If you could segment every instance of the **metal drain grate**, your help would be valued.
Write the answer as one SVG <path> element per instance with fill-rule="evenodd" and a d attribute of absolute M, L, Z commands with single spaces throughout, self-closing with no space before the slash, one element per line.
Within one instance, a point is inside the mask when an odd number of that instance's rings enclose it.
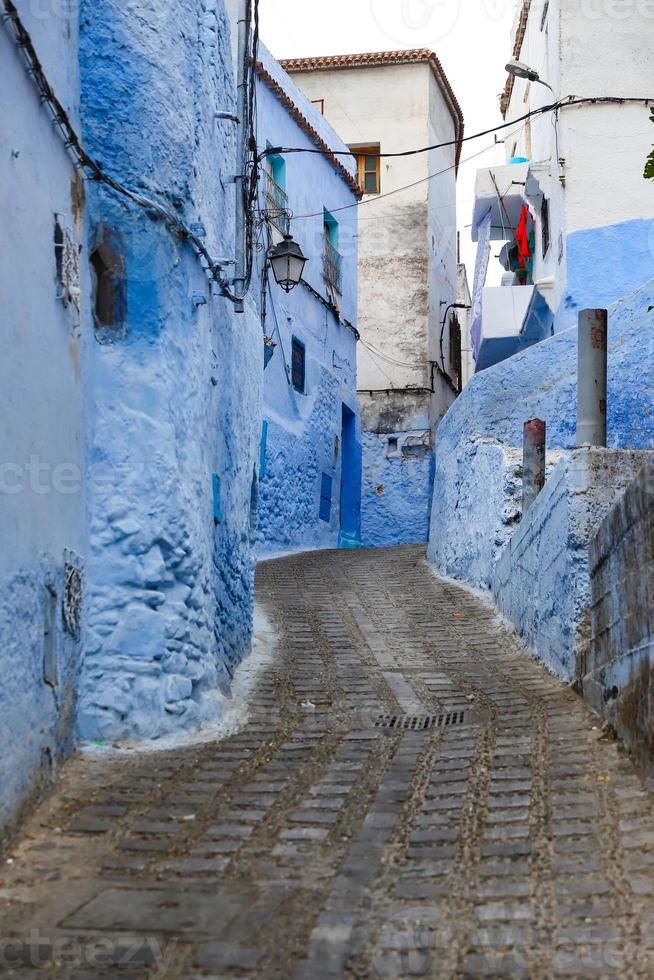
<path fill-rule="evenodd" d="M 391 730 L 426 730 L 456 726 L 464 723 L 467 718 L 467 711 L 460 710 L 425 716 L 397 715 L 385 715 L 379 716 L 373 727 Z"/>

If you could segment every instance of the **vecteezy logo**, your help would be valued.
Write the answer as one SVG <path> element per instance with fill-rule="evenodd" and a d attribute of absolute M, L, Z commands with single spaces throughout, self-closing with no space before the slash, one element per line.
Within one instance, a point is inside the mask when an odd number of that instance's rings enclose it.
<path fill-rule="evenodd" d="M 461 7 L 460 0 L 370 0 L 370 7 L 372 16 L 380 30 L 391 40 L 401 45 L 416 47 L 430 47 L 448 35 L 456 25 Z"/>

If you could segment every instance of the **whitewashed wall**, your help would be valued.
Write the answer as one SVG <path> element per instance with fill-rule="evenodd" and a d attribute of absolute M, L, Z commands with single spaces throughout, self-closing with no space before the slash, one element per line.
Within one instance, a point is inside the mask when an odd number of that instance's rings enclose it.
<path fill-rule="evenodd" d="M 559 112 L 558 139 L 551 112 L 508 131 L 506 139 L 507 159 L 515 154 L 527 156 L 545 194 L 549 197 L 552 247 L 545 259 L 538 240 L 533 279 L 557 316 L 557 328 L 569 326 L 575 309 L 584 304 L 606 305 L 640 285 L 654 271 L 654 190 L 642 177 L 645 159 L 652 145 L 652 129 L 646 102 L 639 104 L 615 103 L 564 108 Z M 654 6 L 639 0 L 583 0 L 551 0 L 544 22 L 542 0 L 532 5 L 520 59 L 536 69 L 554 90 L 554 96 L 543 86 L 516 79 L 507 119 L 513 120 L 534 109 L 570 95 L 578 97 L 654 97 L 654 60 L 652 53 Z"/>

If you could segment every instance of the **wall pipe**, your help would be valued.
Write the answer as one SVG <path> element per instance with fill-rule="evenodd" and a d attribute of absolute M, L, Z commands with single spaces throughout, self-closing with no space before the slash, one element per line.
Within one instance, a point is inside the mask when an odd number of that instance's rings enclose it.
<path fill-rule="evenodd" d="M 532 419 L 524 422 L 523 433 L 523 516 L 534 502 L 545 485 L 546 460 L 546 422 L 540 419 Z"/>
<path fill-rule="evenodd" d="M 248 73 L 247 56 L 249 28 L 249 0 L 239 0 L 238 11 L 237 73 L 238 80 L 237 89 L 237 114 L 238 118 L 235 187 L 235 263 L 234 292 L 237 298 L 234 307 L 237 313 L 244 313 L 244 295 L 246 278 L 245 269 L 245 174 L 247 162 L 248 125 L 247 114 L 247 85 Z"/>
<path fill-rule="evenodd" d="M 607 447 L 607 425 L 608 311 L 604 309 L 587 309 L 579 312 L 578 329 L 578 397 L 576 446 L 580 448 L 594 446 Z"/>

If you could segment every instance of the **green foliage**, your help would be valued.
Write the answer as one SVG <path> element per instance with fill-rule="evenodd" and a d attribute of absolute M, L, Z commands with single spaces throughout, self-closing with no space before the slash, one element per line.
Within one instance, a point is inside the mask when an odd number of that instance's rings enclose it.
<path fill-rule="evenodd" d="M 646 164 L 644 174 L 645 179 L 654 179 L 654 148 L 648 158 Z M 654 107 L 650 107 L 651 115 L 650 121 L 654 123 Z"/>

